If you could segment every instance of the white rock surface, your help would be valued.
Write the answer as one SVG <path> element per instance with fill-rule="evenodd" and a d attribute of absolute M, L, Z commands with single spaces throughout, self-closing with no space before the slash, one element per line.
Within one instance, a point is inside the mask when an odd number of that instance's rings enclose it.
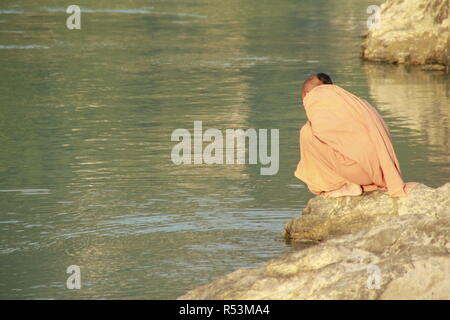
<path fill-rule="evenodd" d="M 316 241 L 318 237 L 327 240 L 303 250 L 297 251 L 269 261 L 259 268 L 238 270 L 183 295 L 178 299 L 450 299 L 450 182 L 440 188 L 434 189 L 420 184 L 407 198 L 396 200 L 379 191 L 359 197 L 335 199 L 315 198 L 308 203 L 307 214 L 295 221 L 300 225 L 301 220 L 307 216 L 320 215 L 321 219 L 310 219 L 308 223 L 314 228 L 314 222 L 319 222 L 318 232 L 310 232 Z M 290 235 L 299 234 L 308 235 L 307 230 L 301 228 Z M 347 235 L 331 236 L 336 229 L 340 233 L 351 232 Z M 327 211 L 331 214 L 327 221 L 324 217 Z M 379 274 L 378 288 L 376 280 Z M 333 226 L 334 222 L 341 226 Z"/>
<path fill-rule="evenodd" d="M 388 0 L 381 5 L 381 28 L 370 30 L 362 45 L 362 57 L 369 60 L 380 61 L 385 61 L 394 63 L 417 64 L 428 64 L 432 65 L 437 64 L 450 66 L 450 40 L 449 26 L 450 22 L 449 13 L 450 2 L 447 0 Z"/>

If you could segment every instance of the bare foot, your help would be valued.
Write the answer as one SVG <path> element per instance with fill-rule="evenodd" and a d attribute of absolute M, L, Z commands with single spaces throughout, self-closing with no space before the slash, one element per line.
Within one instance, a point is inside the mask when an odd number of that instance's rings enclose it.
<path fill-rule="evenodd" d="M 404 190 L 407 195 L 408 195 L 413 188 L 420 183 L 417 182 L 409 182 L 405 183 L 405 185 Z"/>
<path fill-rule="evenodd" d="M 362 194 L 362 187 L 356 184 L 348 183 L 338 190 L 327 192 L 323 195 L 328 198 L 335 198 L 345 196 L 358 196 Z"/>

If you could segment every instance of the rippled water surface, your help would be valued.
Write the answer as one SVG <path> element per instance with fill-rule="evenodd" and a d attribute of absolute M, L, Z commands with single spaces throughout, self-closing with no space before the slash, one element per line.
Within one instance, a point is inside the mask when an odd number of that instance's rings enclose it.
<path fill-rule="evenodd" d="M 282 0 L 214 1 L 199 0 L 143 1 L 77 1 L 82 10 L 82 30 L 67 30 L 65 23 L 68 16 L 60 0 L 24 1 L 1 1 L 0 6 L 0 229 L 0 298 L 44 298 L 67 299 L 137 298 L 156 299 L 175 298 L 188 290 L 236 269 L 255 267 L 292 249 L 280 237 L 285 222 L 296 216 L 312 196 L 293 174 L 299 158 L 298 129 L 307 118 L 299 101 L 299 86 L 308 74 L 319 71 L 330 73 L 336 83 L 373 103 L 389 124 L 405 180 L 422 182 L 435 187 L 449 181 L 449 76 L 441 73 L 426 73 L 417 68 L 364 63 L 358 59 L 360 36 L 366 31 L 367 6 L 381 1 Z M 203 128 L 280 128 L 280 169 L 277 175 L 261 176 L 259 165 L 174 165 L 171 161 L 171 132 L 179 127 L 193 130 L 193 120 L 203 120 Z M 81 266 L 81 290 L 66 290 L 66 268 L 71 265 Z"/>

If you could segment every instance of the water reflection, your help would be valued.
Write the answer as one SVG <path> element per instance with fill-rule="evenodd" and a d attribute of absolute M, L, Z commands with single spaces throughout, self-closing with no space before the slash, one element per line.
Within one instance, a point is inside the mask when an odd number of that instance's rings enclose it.
<path fill-rule="evenodd" d="M 419 136 L 424 144 L 433 151 L 425 154 L 427 161 L 434 163 L 440 163 L 444 165 L 450 163 L 450 88 L 449 75 L 441 72 L 430 72 L 422 71 L 417 67 L 408 68 L 404 66 L 386 65 L 371 63 L 364 63 L 364 70 L 367 76 L 370 97 L 377 102 L 377 107 L 391 116 L 397 118 L 396 122 L 401 126 L 411 130 L 413 135 Z"/>

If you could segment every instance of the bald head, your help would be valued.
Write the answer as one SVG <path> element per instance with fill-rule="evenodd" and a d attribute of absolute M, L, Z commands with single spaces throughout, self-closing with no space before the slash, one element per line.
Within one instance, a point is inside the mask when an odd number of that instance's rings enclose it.
<path fill-rule="evenodd" d="M 333 83 L 330 77 L 326 74 L 322 73 L 317 73 L 319 74 L 314 74 L 309 76 L 304 82 L 301 92 L 302 98 L 303 99 L 309 91 L 311 91 L 314 87 L 325 84 L 331 84 Z"/>

